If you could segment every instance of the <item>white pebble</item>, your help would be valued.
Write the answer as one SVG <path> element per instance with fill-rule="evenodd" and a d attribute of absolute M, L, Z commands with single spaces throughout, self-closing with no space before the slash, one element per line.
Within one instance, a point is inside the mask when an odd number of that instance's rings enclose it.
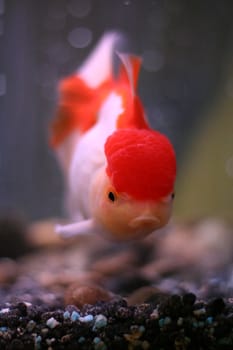
<path fill-rule="evenodd" d="M 52 317 L 48 319 L 46 323 L 47 326 L 52 329 L 56 327 L 58 324 L 59 326 L 59 322 L 53 317 Z"/>
<path fill-rule="evenodd" d="M 94 318 L 93 315 L 87 315 L 83 317 L 80 317 L 79 321 L 85 323 L 92 322 Z"/>
<path fill-rule="evenodd" d="M 0 314 L 8 313 L 10 310 L 9 308 L 4 308 L 0 310 Z"/>
<path fill-rule="evenodd" d="M 206 309 L 205 308 L 201 308 L 201 309 L 194 310 L 193 313 L 195 316 L 199 316 L 205 314 L 206 313 Z"/>

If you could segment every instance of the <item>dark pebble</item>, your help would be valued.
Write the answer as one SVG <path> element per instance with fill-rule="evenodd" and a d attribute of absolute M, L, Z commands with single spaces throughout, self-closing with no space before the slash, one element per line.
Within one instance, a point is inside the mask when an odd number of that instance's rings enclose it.
<path fill-rule="evenodd" d="M 31 249 L 26 237 L 27 229 L 26 224 L 21 218 L 5 217 L 0 217 L 0 257 L 6 257 L 15 259 L 24 254 L 29 252 Z"/>
<path fill-rule="evenodd" d="M 38 305 L 33 305 L 28 308 L 28 316 L 29 318 L 34 320 L 35 321 L 39 322 L 40 321 L 42 312 L 45 312 L 43 311 L 48 310 L 47 306 L 43 305 L 45 306 L 42 307 Z"/>
<path fill-rule="evenodd" d="M 192 305 L 190 306 L 194 305 L 195 301 L 196 301 L 196 297 L 195 294 L 191 293 L 188 293 L 184 294 L 182 298 L 184 305 Z"/>
<path fill-rule="evenodd" d="M 126 320 L 131 318 L 133 315 L 133 310 L 131 308 L 127 307 L 119 307 L 118 309 L 117 307 L 116 313 L 116 317 L 121 320 L 127 319 Z"/>
<path fill-rule="evenodd" d="M 217 298 L 215 299 L 209 303 L 208 302 L 207 308 L 207 312 L 211 314 L 213 316 L 215 316 L 221 313 L 223 313 L 226 306 L 226 305 L 223 299 L 221 298 Z"/>
<path fill-rule="evenodd" d="M 187 293 L 182 297 L 183 307 L 182 312 L 183 316 L 187 316 L 192 314 L 196 300 L 196 298 L 195 294 L 191 293 Z"/>
<path fill-rule="evenodd" d="M 226 337 L 224 338 L 229 337 L 229 339 L 232 339 L 232 346 L 233 344 L 233 316 L 231 320 L 227 319 L 224 319 L 218 320 L 218 325 L 214 330 L 214 336 L 219 339 Z"/>
<path fill-rule="evenodd" d="M 17 305 L 17 309 L 20 316 L 27 316 L 27 305 L 25 303 L 21 302 L 20 301 Z"/>
<path fill-rule="evenodd" d="M 10 344 L 10 345 L 9 349 L 12 350 L 21 350 L 25 349 L 24 345 L 22 341 L 18 339 L 14 339 Z"/>
<path fill-rule="evenodd" d="M 136 324 L 140 324 L 146 321 L 145 320 L 145 319 L 149 319 L 151 314 L 153 311 L 153 306 L 149 304 L 142 304 L 135 307 L 134 312 L 133 318 Z"/>
<path fill-rule="evenodd" d="M 177 295 L 171 295 L 166 301 L 161 303 L 159 307 L 159 313 L 163 316 L 168 316 L 172 318 L 175 318 L 182 314 L 183 309 L 183 305 L 181 296 Z"/>

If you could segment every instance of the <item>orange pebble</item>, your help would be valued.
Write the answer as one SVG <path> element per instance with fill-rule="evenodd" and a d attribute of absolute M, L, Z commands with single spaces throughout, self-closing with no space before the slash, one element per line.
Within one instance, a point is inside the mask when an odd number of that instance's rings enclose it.
<path fill-rule="evenodd" d="M 78 308 L 82 308 L 85 304 L 89 304 L 93 305 L 99 301 L 108 301 L 112 299 L 114 295 L 110 292 L 94 284 L 80 285 L 80 283 L 73 283 L 67 290 L 65 294 L 64 299 L 66 305 L 74 305 L 78 307 Z"/>

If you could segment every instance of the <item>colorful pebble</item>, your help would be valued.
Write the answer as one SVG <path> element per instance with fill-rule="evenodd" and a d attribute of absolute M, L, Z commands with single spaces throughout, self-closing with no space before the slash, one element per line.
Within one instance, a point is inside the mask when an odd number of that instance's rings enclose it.
<path fill-rule="evenodd" d="M 59 325 L 59 322 L 53 317 L 52 317 L 48 319 L 46 323 L 47 326 L 52 329 Z"/>

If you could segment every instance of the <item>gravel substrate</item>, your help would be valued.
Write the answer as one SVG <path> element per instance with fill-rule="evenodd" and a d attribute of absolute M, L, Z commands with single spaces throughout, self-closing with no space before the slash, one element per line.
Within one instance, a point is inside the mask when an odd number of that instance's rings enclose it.
<path fill-rule="evenodd" d="M 98 350 L 143 349 L 178 350 L 233 349 L 233 320 L 232 233 L 231 226 L 217 220 L 207 220 L 185 225 L 173 225 L 160 235 L 127 245 L 115 245 L 95 236 L 82 238 L 77 242 L 70 245 L 56 240 L 52 235 L 53 222 L 41 222 L 28 227 L 24 233 L 22 228 L 17 232 L 17 221 L 0 221 L 0 238 L 2 230 L 12 236 L 10 241 L 16 243 L 20 239 L 22 249 L 16 252 L 6 245 L 7 256 L 0 258 L 0 349 L 91 349 Z"/>
<path fill-rule="evenodd" d="M 137 306 L 128 306 L 126 301 L 122 299 L 105 303 L 100 301 L 95 306 L 87 305 L 81 310 L 73 306 L 52 310 L 43 305 L 37 306 L 20 302 L 15 304 L 5 305 L 0 311 L 0 349 L 106 349 L 174 349 L 178 350 L 185 349 L 232 349 L 233 343 L 233 300 L 224 301 L 221 297 L 208 302 L 196 300 L 195 294 L 189 293 L 181 297 L 177 295 L 159 298 Z"/>

